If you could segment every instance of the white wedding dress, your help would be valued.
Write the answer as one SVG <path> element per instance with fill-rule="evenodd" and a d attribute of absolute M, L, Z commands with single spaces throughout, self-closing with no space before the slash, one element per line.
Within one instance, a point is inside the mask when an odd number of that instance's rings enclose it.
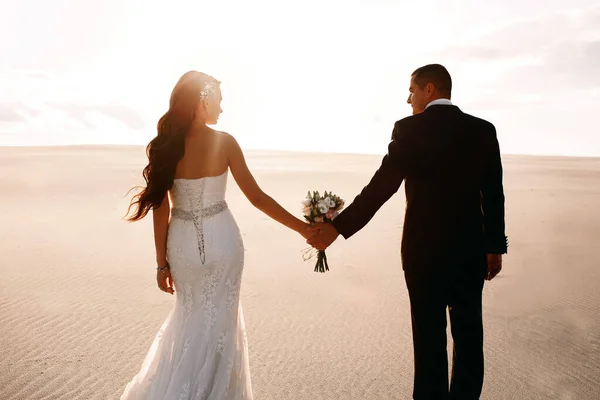
<path fill-rule="evenodd" d="M 244 258 L 243 242 L 237 225 L 225 202 L 225 195 L 228 172 L 219 176 L 196 179 L 176 179 L 171 190 L 173 205 L 167 243 L 167 257 L 170 264 L 176 292 L 175 305 L 157 334 L 139 372 L 125 388 L 120 400 L 249 400 L 253 399 L 250 377 L 246 336 L 242 311 L 239 297 Z"/>

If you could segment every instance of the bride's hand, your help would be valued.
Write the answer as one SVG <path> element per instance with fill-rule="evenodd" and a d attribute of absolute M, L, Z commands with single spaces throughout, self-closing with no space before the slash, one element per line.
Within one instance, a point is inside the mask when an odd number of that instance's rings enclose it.
<path fill-rule="evenodd" d="M 303 229 L 302 229 L 298 232 L 307 240 L 313 237 L 314 235 L 315 234 L 311 232 L 310 229 L 312 225 L 308 223 L 304 223 Z"/>
<path fill-rule="evenodd" d="M 170 269 L 167 269 L 163 271 L 157 271 L 157 283 L 160 290 L 174 295 L 174 286 L 173 279 L 171 274 Z"/>

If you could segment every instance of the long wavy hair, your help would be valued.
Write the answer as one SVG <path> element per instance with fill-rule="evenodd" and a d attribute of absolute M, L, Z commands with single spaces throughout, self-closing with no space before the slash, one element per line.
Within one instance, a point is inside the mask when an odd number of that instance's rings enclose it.
<path fill-rule="evenodd" d="M 173 185 L 177 165 L 184 155 L 185 149 L 185 138 L 196 117 L 201 99 L 201 93 L 207 83 L 220 84 L 215 78 L 197 71 L 188 71 L 179 80 L 171 93 L 169 109 L 159 120 L 157 126 L 157 136 L 153 138 L 147 146 L 146 151 L 148 159 L 148 164 L 143 170 L 143 177 L 147 186 L 137 186 L 131 189 L 142 189 L 132 199 L 129 205 L 126 220 L 131 221 L 138 221 L 145 217 L 151 209 L 158 208 Z M 130 215 L 132 207 L 136 207 L 135 212 Z"/>

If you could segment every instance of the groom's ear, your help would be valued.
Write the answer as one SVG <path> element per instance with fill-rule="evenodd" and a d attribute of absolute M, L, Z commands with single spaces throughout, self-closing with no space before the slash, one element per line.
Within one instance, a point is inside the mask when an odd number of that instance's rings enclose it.
<path fill-rule="evenodd" d="M 428 82 L 425 88 L 425 92 L 429 95 L 433 94 L 435 91 L 435 86 L 432 84 L 434 83 Z"/>

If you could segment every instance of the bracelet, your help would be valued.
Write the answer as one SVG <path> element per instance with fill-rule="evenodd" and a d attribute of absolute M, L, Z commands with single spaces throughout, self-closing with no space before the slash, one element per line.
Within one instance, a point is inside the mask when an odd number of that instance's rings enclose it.
<path fill-rule="evenodd" d="M 167 263 L 164 267 L 161 267 L 157 266 L 157 270 L 161 272 L 165 272 L 165 271 L 170 269 L 170 266 L 168 262 Z"/>

